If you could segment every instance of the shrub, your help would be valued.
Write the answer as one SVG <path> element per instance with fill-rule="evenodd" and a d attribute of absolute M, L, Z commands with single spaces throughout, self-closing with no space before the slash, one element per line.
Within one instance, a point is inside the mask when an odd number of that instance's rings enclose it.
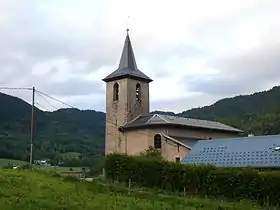
<path fill-rule="evenodd" d="M 29 163 L 26 164 L 22 165 L 21 164 L 20 169 L 27 170 L 25 169 L 30 169 L 32 166 L 31 167 Z"/>
<path fill-rule="evenodd" d="M 255 170 L 247 168 L 219 168 L 209 165 L 186 165 L 175 163 L 165 161 L 161 159 L 134 157 L 126 155 L 116 154 L 111 154 L 106 157 L 105 162 L 106 175 L 109 180 L 114 181 L 128 182 L 128 179 L 135 184 L 140 186 L 163 189 L 175 192 L 184 192 L 187 194 L 232 199 L 236 200 L 249 199 L 257 201 L 262 204 L 278 204 L 280 197 L 280 172 L 276 171 L 270 172 L 259 172 Z"/>
<path fill-rule="evenodd" d="M 151 146 L 146 150 L 146 151 L 141 153 L 140 156 L 141 157 L 145 157 L 151 159 L 158 159 L 163 160 L 163 158 L 162 154 L 160 150 L 155 148 Z"/>
<path fill-rule="evenodd" d="M 90 168 L 89 172 L 86 173 L 88 177 L 89 176 L 97 176 L 102 174 L 105 162 L 104 164 L 104 158 L 98 158 L 100 159 L 95 159 L 93 166 L 94 164 L 94 166 Z"/>

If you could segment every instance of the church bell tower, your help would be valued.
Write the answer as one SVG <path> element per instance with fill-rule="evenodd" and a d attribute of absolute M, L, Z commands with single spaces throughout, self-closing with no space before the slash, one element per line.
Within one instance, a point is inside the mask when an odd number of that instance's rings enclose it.
<path fill-rule="evenodd" d="M 105 154 L 109 154 L 115 152 L 123 153 L 124 152 L 121 145 L 124 138 L 123 133 L 119 131 L 119 127 L 122 126 L 131 121 L 140 115 L 146 116 L 149 115 L 149 83 L 153 81 L 137 68 L 136 62 L 129 34 L 127 29 L 127 33 L 123 49 L 118 68 L 102 80 L 106 83 L 106 122 L 105 145 Z"/>

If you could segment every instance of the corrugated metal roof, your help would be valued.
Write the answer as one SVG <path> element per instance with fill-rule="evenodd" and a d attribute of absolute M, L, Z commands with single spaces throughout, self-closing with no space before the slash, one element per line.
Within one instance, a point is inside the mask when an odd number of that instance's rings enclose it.
<path fill-rule="evenodd" d="M 127 34 L 120 61 L 118 69 L 113 72 L 103 79 L 103 81 L 107 82 L 117 80 L 117 79 L 128 78 L 136 79 L 148 82 L 149 82 L 153 81 L 146 75 L 137 68 L 137 66 L 132 46 L 130 39 L 128 34 Z"/>
<path fill-rule="evenodd" d="M 217 122 L 213 121 L 209 121 L 196 119 L 180 117 L 175 116 L 165 115 L 154 114 L 154 115 L 140 117 L 136 120 L 132 122 L 125 125 L 124 128 L 132 128 L 148 126 L 155 125 L 178 125 L 192 127 L 210 129 L 227 131 L 236 132 L 242 132 L 242 131 L 236 128 Z"/>
<path fill-rule="evenodd" d="M 183 158 L 182 163 L 189 164 L 211 164 L 215 165 L 219 167 L 253 167 L 257 168 L 270 167 L 280 167 L 280 151 L 275 150 L 276 147 L 280 146 L 280 135 L 270 135 L 268 136 L 258 136 L 238 138 L 221 139 L 211 140 L 200 140 L 193 146 L 191 151 Z"/>

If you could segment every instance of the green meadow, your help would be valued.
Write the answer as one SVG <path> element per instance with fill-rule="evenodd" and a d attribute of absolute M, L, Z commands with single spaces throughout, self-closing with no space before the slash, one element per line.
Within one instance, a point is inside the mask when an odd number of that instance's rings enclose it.
<path fill-rule="evenodd" d="M 69 177 L 61 177 L 53 173 L 48 173 L 41 170 L 37 171 L 21 170 L 0 170 L 0 208 L 7 210 L 22 209 L 20 210 L 56 209 L 79 210 L 79 209 L 94 210 L 136 210 L 140 209 L 151 210 L 157 210 L 161 209 L 168 210 L 174 209 L 179 210 L 183 209 L 187 210 L 204 209 L 212 210 L 217 209 L 236 209 L 241 210 L 262 209 L 250 202 L 240 202 L 232 203 L 224 201 L 189 197 L 184 196 L 168 195 L 161 194 L 154 191 L 134 188 L 129 188 L 120 184 L 110 184 L 104 181 L 97 180 L 92 182 L 79 181 Z"/>

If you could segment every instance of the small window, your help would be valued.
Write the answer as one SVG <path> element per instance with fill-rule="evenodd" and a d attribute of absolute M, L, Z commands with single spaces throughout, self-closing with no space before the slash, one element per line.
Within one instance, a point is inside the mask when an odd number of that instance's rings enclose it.
<path fill-rule="evenodd" d="M 119 87 L 118 83 L 115 83 L 113 89 L 113 100 L 115 101 L 119 99 Z"/>
<path fill-rule="evenodd" d="M 137 83 L 136 88 L 136 100 L 139 101 L 141 100 L 141 87 L 139 83 Z"/>
<path fill-rule="evenodd" d="M 162 145 L 161 144 L 161 135 L 157 134 L 154 136 L 154 148 L 159 149 L 161 149 Z"/>
<path fill-rule="evenodd" d="M 176 163 L 180 163 L 180 157 L 176 157 L 175 159 Z"/>

